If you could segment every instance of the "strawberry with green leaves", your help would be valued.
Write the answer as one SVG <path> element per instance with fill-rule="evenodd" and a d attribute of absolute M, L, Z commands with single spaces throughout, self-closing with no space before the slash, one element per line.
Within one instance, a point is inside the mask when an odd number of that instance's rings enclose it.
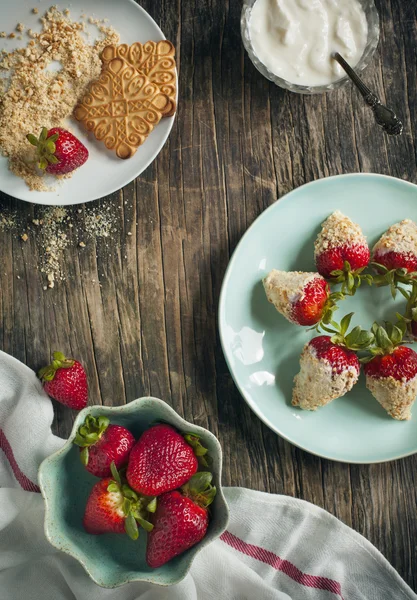
<path fill-rule="evenodd" d="M 401 344 L 405 331 L 405 321 L 399 321 L 396 326 L 387 322 L 385 328 L 375 323 L 372 328 L 376 343 L 370 348 L 371 355 L 363 359 L 367 387 L 376 399 L 392 418 L 399 420 L 409 420 L 411 416 L 411 408 L 417 396 L 417 352 Z"/>
<path fill-rule="evenodd" d="M 365 237 L 360 227 L 339 211 L 335 211 L 322 225 L 322 229 L 315 242 L 315 259 L 318 272 L 333 283 L 342 283 L 342 293 L 353 295 L 362 282 L 372 284 L 372 276 L 363 273 L 364 269 L 368 266 L 370 258 L 370 251 Z"/>
<path fill-rule="evenodd" d="M 98 535 L 107 533 L 128 534 L 131 539 L 137 539 L 139 535 L 139 526 L 148 532 L 152 531 L 153 526 L 148 519 L 150 514 L 155 512 L 157 503 L 155 498 L 142 497 L 129 488 L 122 480 L 113 462 L 112 467 L 112 476 L 102 479 L 94 485 L 87 502 L 83 520 L 83 525 L 86 532 L 93 535 Z"/>
<path fill-rule="evenodd" d="M 156 511 L 152 517 L 153 530 L 148 534 L 146 556 L 146 561 L 149 567 L 158 568 L 201 541 L 206 534 L 209 523 L 209 513 L 208 508 L 213 501 L 216 493 L 216 488 L 211 485 L 212 479 L 212 474 L 208 472 L 198 472 L 179 490 L 171 491 L 163 494 L 159 497 Z"/>
<path fill-rule="evenodd" d="M 407 285 L 417 278 L 417 225 L 409 219 L 406 219 L 393 225 L 386 231 L 375 245 L 372 252 L 372 264 L 378 274 L 374 279 L 377 285 L 390 285 L 394 299 L 399 282 Z"/>
<path fill-rule="evenodd" d="M 62 175 L 73 171 L 83 165 L 89 157 L 89 153 L 86 147 L 71 133 L 60 127 L 55 127 L 48 130 L 44 126 L 38 138 L 31 133 L 26 136 L 28 140 L 36 149 L 36 166 L 42 171 L 56 175 Z"/>
<path fill-rule="evenodd" d="M 109 477 L 111 474 L 111 465 L 113 462 L 118 470 L 127 464 L 130 452 L 135 443 L 135 439 L 131 432 L 124 427 L 119 425 L 110 424 L 109 419 L 103 415 L 96 417 L 88 415 L 83 423 L 78 429 L 73 443 L 80 447 L 80 457 L 83 464 L 90 473 L 98 477 Z"/>
<path fill-rule="evenodd" d="M 294 383 L 292 404 L 306 410 L 315 410 L 346 394 L 358 381 L 360 370 L 360 364 L 356 353 L 369 347 L 373 340 L 373 335 L 357 326 L 348 333 L 353 312 L 343 318 L 339 325 L 332 320 L 331 324 L 332 328 L 325 326 L 321 327 L 332 336 L 322 335 L 314 338 L 306 344 L 300 358 L 300 371 L 294 379 Z"/>
<path fill-rule="evenodd" d="M 314 326 L 321 322 L 329 323 L 337 307 L 336 302 L 344 298 L 343 294 L 338 292 L 331 294 L 329 286 L 325 279 L 317 273 L 303 272 L 291 272 L 279 271 L 274 269 L 262 280 L 268 301 L 274 305 L 277 311 L 292 323 L 304 326 Z"/>
<path fill-rule="evenodd" d="M 86 407 L 88 400 L 88 386 L 86 374 L 82 365 L 77 361 L 71 358 L 67 358 L 62 352 L 53 352 L 53 362 L 39 371 L 38 376 L 42 381 L 44 390 L 48 395 L 64 405 L 76 410 L 79 410 Z"/>
<path fill-rule="evenodd" d="M 191 434 L 182 435 L 170 425 L 161 423 L 151 427 L 142 434 L 130 453 L 126 476 L 129 484 L 136 492 L 149 496 L 157 496 L 163 493 L 177 488 L 184 484 L 196 473 L 199 466 L 199 458 L 201 464 L 206 463 L 205 458 L 207 451 L 200 443 L 198 436 Z"/>

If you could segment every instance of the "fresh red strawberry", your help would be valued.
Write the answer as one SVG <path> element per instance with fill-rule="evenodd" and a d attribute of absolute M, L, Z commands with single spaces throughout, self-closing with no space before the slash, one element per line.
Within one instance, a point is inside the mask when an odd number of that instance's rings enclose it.
<path fill-rule="evenodd" d="M 64 405 L 77 410 L 84 408 L 87 404 L 88 398 L 88 387 L 86 374 L 82 365 L 77 360 L 66 358 L 64 354 L 60 352 L 54 352 L 52 364 L 43 368 L 39 371 L 38 375 L 42 382 L 44 389 L 48 395 Z"/>
<path fill-rule="evenodd" d="M 358 380 L 360 369 L 360 364 L 355 352 L 369 346 L 373 339 L 369 333 L 356 326 L 348 335 L 347 333 L 353 313 L 343 318 L 340 325 L 333 322 L 334 330 L 324 327 L 326 331 L 333 333 L 332 337 L 323 335 L 313 338 L 304 348 L 300 360 L 300 371 L 294 380 L 293 398 L 292 404 L 306 410 L 315 410 L 346 394 Z"/>
<path fill-rule="evenodd" d="M 217 489 L 211 485 L 212 477 L 211 473 L 201 472 L 193 476 L 181 491 L 173 491 L 165 493 L 158 498 L 158 505 L 155 513 L 152 518 L 154 528 L 148 535 L 146 557 L 147 565 L 156 569 L 193 546 L 202 540 L 207 531 L 209 520 L 208 507 L 213 500 Z"/>
<path fill-rule="evenodd" d="M 138 524 L 148 531 L 153 530 L 153 526 L 147 519 L 148 513 L 156 511 L 156 500 L 140 497 L 121 481 L 120 476 L 114 466 L 112 470 L 114 477 L 104 478 L 95 484 L 88 499 L 83 520 L 83 526 L 87 533 L 95 535 L 107 533 L 127 533 L 133 540 L 139 536 Z"/>
<path fill-rule="evenodd" d="M 371 276 L 361 274 L 369 263 L 370 257 L 370 250 L 360 227 L 339 211 L 335 211 L 324 223 L 315 243 L 315 259 L 318 272 L 323 276 L 330 279 L 336 283 L 342 283 L 342 291 L 353 295 L 363 280 L 371 284 Z"/>
<path fill-rule="evenodd" d="M 131 451 L 126 474 L 129 485 L 137 492 L 149 496 L 156 496 L 179 487 L 187 481 L 199 469 L 197 456 L 207 453 L 199 442 L 197 436 L 187 434 L 185 438 L 172 427 L 165 424 L 158 424 L 145 431 Z"/>
<path fill-rule="evenodd" d="M 405 331 L 405 323 L 401 320 L 396 327 L 388 322 L 385 329 L 376 323 L 372 326 L 375 337 L 375 345 L 371 349 L 372 356 L 365 359 L 367 362 L 364 367 L 367 387 L 389 415 L 398 420 L 409 420 L 411 416 L 411 408 L 416 398 L 417 392 L 417 353 L 410 348 L 400 345 Z"/>
<path fill-rule="evenodd" d="M 109 477 L 111 474 L 111 465 L 113 462 L 118 470 L 127 463 L 130 452 L 135 443 L 135 439 L 131 432 L 122 426 L 110 424 L 109 419 L 103 415 L 96 417 L 88 415 L 85 420 L 84 424 L 80 426 L 75 436 L 74 443 L 80 447 L 80 453 L 81 461 L 89 472 L 98 477 Z"/>
<path fill-rule="evenodd" d="M 31 134 L 27 134 L 27 139 L 32 145 L 36 147 L 36 156 L 38 168 L 52 174 L 61 175 L 71 172 L 83 165 L 87 160 L 89 156 L 87 148 L 71 133 L 60 127 L 55 127 L 51 129 L 43 128 L 39 138 Z"/>
<path fill-rule="evenodd" d="M 341 293 L 330 294 L 329 286 L 325 279 L 316 273 L 288 272 L 272 270 L 263 281 L 265 292 L 268 299 L 283 316 L 293 323 L 304 326 L 313 326 L 321 321 L 329 323 L 332 313 L 336 308 L 336 300 L 344 298 Z"/>

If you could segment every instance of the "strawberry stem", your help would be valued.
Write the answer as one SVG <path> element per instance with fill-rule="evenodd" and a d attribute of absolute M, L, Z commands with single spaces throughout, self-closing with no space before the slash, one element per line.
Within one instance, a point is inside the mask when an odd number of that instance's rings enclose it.
<path fill-rule="evenodd" d="M 81 460 L 85 466 L 88 464 L 88 447 L 94 445 L 103 435 L 110 423 L 109 419 L 102 415 L 95 417 L 89 414 L 82 425 L 77 430 L 73 443 L 84 449 L 80 454 Z M 83 461 L 87 459 L 87 463 Z"/>
<path fill-rule="evenodd" d="M 369 355 L 359 360 L 364 363 L 370 362 L 374 357 L 378 355 L 382 356 L 390 354 L 400 345 L 407 330 L 407 325 L 405 321 L 400 318 L 395 325 L 390 322 L 385 322 L 385 327 L 383 327 L 376 322 L 375 321 L 370 331 L 374 334 L 374 342 L 369 349 L 370 355 Z"/>
<path fill-rule="evenodd" d="M 55 164 L 59 163 L 59 159 L 55 156 L 56 148 L 55 142 L 60 138 L 58 133 L 51 135 L 53 136 L 48 137 L 48 128 L 43 127 L 38 138 L 32 134 L 27 134 L 26 137 L 30 144 L 36 147 L 37 163 L 38 169 L 45 170 L 49 164 Z"/>
<path fill-rule="evenodd" d="M 125 531 L 132 540 L 138 539 L 139 535 L 139 530 L 138 525 L 148 532 L 152 531 L 153 525 L 147 518 L 149 513 L 155 512 L 157 507 L 157 498 L 151 498 L 140 495 L 130 488 L 121 476 L 116 467 L 114 461 L 111 464 L 111 470 L 113 478 L 107 487 L 107 491 L 111 493 L 114 492 L 121 494 L 122 496 L 121 508 L 125 516 Z"/>
<path fill-rule="evenodd" d="M 216 487 L 211 485 L 213 475 L 209 472 L 198 472 L 190 478 L 190 479 L 186 484 L 182 486 L 181 490 L 183 494 L 191 499 L 197 504 L 203 508 L 207 508 L 213 501 L 217 492 Z"/>
<path fill-rule="evenodd" d="M 331 276 L 331 283 L 342 283 L 341 291 L 344 295 L 354 296 L 357 290 L 361 285 L 365 281 L 368 285 L 372 285 L 373 281 L 373 276 L 370 274 L 362 274 L 366 267 L 365 267 L 352 271 L 350 263 L 345 260 L 343 269 L 332 271 Z"/>
<path fill-rule="evenodd" d="M 358 352 L 366 349 L 374 342 L 374 333 L 364 330 L 359 326 L 354 327 L 349 333 L 347 333 L 354 313 L 350 313 L 344 316 L 339 325 L 336 321 L 331 321 L 331 328 L 326 326 L 320 327 L 326 332 L 332 334 L 331 341 L 332 343 L 343 346 L 355 352 Z"/>
<path fill-rule="evenodd" d="M 57 370 L 63 368 L 71 368 L 76 362 L 72 359 L 66 358 L 64 354 L 60 352 L 53 352 L 53 360 L 51 364 L 43 368 L 38 372 L 38 376 L 42 382 L 48 381 L 52 381 L 54 378 Z"/>
<path fill-rule="evenodd" d="M 186 442 L 192 447 L 200 465 L 201 466 L 207 468 L 209 467 L 208 458 L 208 449 L 203 446 L 200 441 L 200 437 L 193 433 L 188 433 L 183 435 Z"/>

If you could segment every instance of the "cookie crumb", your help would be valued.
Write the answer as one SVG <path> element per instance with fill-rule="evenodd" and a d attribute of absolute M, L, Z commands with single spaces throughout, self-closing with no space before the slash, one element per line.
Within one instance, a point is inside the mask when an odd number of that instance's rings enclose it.
<path fill-rule="evenodd" d="M 21 33 L 25 30 L 25 26 L 24 24 L 19 22 L 16 27 L 16 31 L 17 31 Z"/>
<path fill-rule="evenodd" d="M 86 244 L 85 243 L 81 241 L 79 244 L 80 247 L 82 248 L 86 247 Z"/>
<path fill-rule="evenodd" d="M 21 235 L 21 238 L 23 242 L 27 242 L 28 238 L 29 239 L 27 234 L 25 233 Z"/>
<path fill-rule="evenodd" d="M 7 37 L 7 33 L 4 31 L 0 31 L 0 38 L 5 38 Z"/>
<path fill-rule="evenodd" d="M 36 7 L 35 6 L 32 10 L 33 15 L 34 14 L 38 14 L 39 12 L 38 8 Z"/>
<path fill-rule="evenodd" d="M 11 33 L 10 33 L 8 37 L 12 39 L 14 39 L 16 36 L 14 32 L 13 32 Z"/>

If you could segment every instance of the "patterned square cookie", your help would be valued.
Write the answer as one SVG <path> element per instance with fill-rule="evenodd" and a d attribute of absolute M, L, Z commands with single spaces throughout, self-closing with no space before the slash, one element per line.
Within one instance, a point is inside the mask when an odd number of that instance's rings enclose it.
<path fill-rule="evenodd" d="M 160 90 L 170 98 L 171 103 L 164 116 L 172 116 L 176 110 L 177 85 L 175 55 L 175 48 L 171 42 L 166 40 L 158 42 L 149 41 L 144 44 L 137 42 L 130 46 L 126 44 L 118 45 L 110 45 L 104 48 L 101 57 L 104 65 L 108 64 L 113 59 L 118 57 L 123 59 L 133 66 L 141 73 L 147 76 L 151 82 L 159 86 Z"/>
<path fill-rule="evenodd" d="M 117 57 L 106 63 L 99 79 L 92 83 L 89 91 L 75 109 L 74 115 L 77 120 L 83 123 L 86 129 L 93 132 L 96 138 L 104 143 L 108 149 L 114 150 L 119 158 L 126 159 L 134 155 L 138 147 L 144 142 L 155 126 L 171 107 L 171 99 L 161 90 L 157 84 L 151 82 L 147 76 L 137 70 L 123 58 Z"/>

